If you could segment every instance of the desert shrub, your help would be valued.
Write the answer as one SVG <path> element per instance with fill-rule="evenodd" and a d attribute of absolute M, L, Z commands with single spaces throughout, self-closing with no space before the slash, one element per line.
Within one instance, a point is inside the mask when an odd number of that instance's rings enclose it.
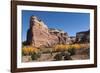
<path fill-rule="evenodd" d="M 68 51 L 64 51 L 66 52 L 61 52 L 55 55 L 54 58 L 56 61 L 61 60 L 71 60 L 71 57 Z"/>
<path fill-rule="evenodd" d="M 64 51 L 59 53 L 63 56 L 65 56 L 66 54 L 70 55 L 70 52 L 66 51 Z"/>
<path fill-rule="evenodd" d="M 55 55 L 54 58 L 56 61 L 61 60 L 62 60 L 62 55 L 58 53 L 58 54 Z"/>
<path fill-rule="evenodd" d="M 24 46 L 22 49 L 22 54 L 25 55 L 32 55 L 34 53 L 38 53 L 40 51 L 38 49 L 31 46 Z"/>
<path fill-rule="evenodd" d="M 72 44 L 71 46 L 76 49 L 88 49 L 90 47 L 89 44 Z"/>
<path fill-rule="evenodd" d="M 80 45 L 82 49 L 86 49 L 90 48 L 90 45 L 88 44 L 80 44 Z"/>
<path fill-rule="evenodd" d="M 68 48 L 68 52 L 71 54 L 69 55 L 75 55 L 75 51 L 76 53 L 75 48 L 71 48 L 69 50 Z"/>
<path fill-rule="evenodd" d="M 59 53 L 63 56 L 65 56 L 66 53 L 64 52 Z"/>
<path fill-rule="evenodd" d="M 39 48 L 42 54 L 43 53 L 51 53 L 52 52 L 52 48 Z"/>
<path fill-rule="evenodd" d="M 54 51 L 66 51 L 69 47 L 69 45 L 57 44 L 59 45 L 55 45 L 54 47 Z"/>
<path fill-rule="evenodd" d="M 71 55 L 75 55 L 76 49 L 80 49 L 81 48 L 79 44 L 73 44 L 72 46 L 71 44 L 68 50 L 68 51 L 70 54 Z"/>
<path fill-rule="evenodd" d="M 54 48 L 55 51 L 66 51 L 66 50 L 74 48 L 75 49 L 80 49 L 81 48 L 80 44 L 74 44 L 70 45 L 70 44 L 65 45 L 61 44 L 59 45 L 55 45 Z"/>
<path fill-rule="evenodd" d="M 36 60 L 41 56 L 37 53 L 32 53 L 31 58 L 32 60 Z"/>
<path fill-rule="evenodd" d="M 66 53 L 64 57 L 64 60 L 72 60 L 71 56 L 70 55 Z"/>
<path fill-rule="evenodd" d="M 79 44 L 74 44 L 73 43 L 72 48 L 77 49 L 81 49 L 81 45 Z"/>
<path fill-rule="evenodd" d="M 54 51 L 61 51 L 59 52 L 63 51 L 67 51 L 67 50 L 73 54 L 74 54 L 75 50 L 80 49 L 89 48 L 89 44 L 70 44 L 62 45 L 64 44 L 59 44 L 57 45 L 56 45 L 52 48 L 54 48 Z"/>

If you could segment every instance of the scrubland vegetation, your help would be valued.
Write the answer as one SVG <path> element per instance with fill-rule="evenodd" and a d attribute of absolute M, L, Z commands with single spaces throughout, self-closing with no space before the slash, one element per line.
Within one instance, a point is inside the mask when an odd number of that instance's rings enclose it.
<path fill-rule="evenodd" d="M 30 56 L 30 57 L 32 61 L 37 60 L 38 62 L 38 58 L 40 62 L 41 61 L 42 55 L 45 54 L 45 55 L 48 54 L 46 55 L 50 54 L 50 57 L 54 59 L 49 59 L 52 60 L 58 60 L 56 61 L 61 60 L 72 60 L 71 56 L 75 55 L 78 53 L 75 51 L 80 50 L 84 50 L 82 49 L 86 50 L 84 49 L 89 50 L 89 46 L 90 48 L 89 44 L 59 44 L 57 45 L 52 46 L 54 47 L 46 48 L 37 48 L 30 45 L 31 46 L 23 46 L 22 49 L 22 56 Z M 90 52 L 86 52 L 88 56 L 88 54 Z"/>

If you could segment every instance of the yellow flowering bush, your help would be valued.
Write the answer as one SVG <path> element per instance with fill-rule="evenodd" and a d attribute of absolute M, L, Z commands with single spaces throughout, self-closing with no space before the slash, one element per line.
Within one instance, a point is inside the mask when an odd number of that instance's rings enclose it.
<path fill-rule="evenodd" d="M 77 49 L 81 49 L 81 45 L 79 44 L 74 44 L 73 43 L 72 48 Z"/>
<path fill-rule="evenodd" d="M 68 45 L 59 44 L 54 46 L 54 51 L 64 51 L 68 49 L 69 49 L 70 46 Z"/>
<path fill-rule="evenodd" d="M 88 44 L 80 44 L 80 45 L 82 49 L 86 49 L 90 48 L 90 45 Z"/>
<path fill-rule="evenodd" d="M 22 49 L 22 53 L 25 55 L 30 55 L 34 53 L 37 53 L 39 50 L 38 49 L 31 46 L 24 46 Z"/>
<path fill-rule="evenodd" d="M 71 49 L 83 49 L 81 48 L 85 49 L 83 48 L 88 48 L 89 46 L 85 44 L 65 44 L 67 45 L 61 44 L 56 45 L 54 47 L 54 51 L 63 51 Z"/>

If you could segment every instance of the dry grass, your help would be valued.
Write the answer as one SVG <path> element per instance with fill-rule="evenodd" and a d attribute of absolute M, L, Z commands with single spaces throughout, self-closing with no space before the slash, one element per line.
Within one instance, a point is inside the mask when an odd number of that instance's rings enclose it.
<path fill-rule="evenodd" d="M 69 45 L 71 44 L 67 45 L 69 44 L 64 45 L 62 44 L 58 44 L 60 45 L 55 45 L 54 47 L 54 51 L 65 51 L 71 49 L 82 49 L 89 48 L 89 44 L 75 44 Z"/>
<path fill-rule="evenodd" d="M 65 51 L 66 50 L 71 46 L 60 44 L 59 45 L 55 45 L 54 47 L 54 51 Z"/>
<path fill-rule="evenodd" d="M 25 55 L 30 55 L 34 53 L 36 53 L 40 50 L 31 46 L 24 46 L 22 49 L 22 53 Z"/>

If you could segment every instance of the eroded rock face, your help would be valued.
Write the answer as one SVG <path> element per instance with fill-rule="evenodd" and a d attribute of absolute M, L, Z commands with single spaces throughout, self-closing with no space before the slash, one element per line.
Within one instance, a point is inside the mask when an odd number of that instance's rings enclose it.
<path fill-rule="evenodd" d="M 87 31 L 79 32 L 76 34 L 76 42 L 79 43 L 84 43 L 82 42 L 86 43 L 89 43 L 90 41 L 90 30 Z"/>
<path fill-rule="evenodd" d="M 46 24 L 44 24 L 44 22 L 35 16 L 31 16 L 30 21 L 30 27 L 27 32 L 27 39 L 25 43 L 23 41 L 23 44 L 27 45 L 31 45 L 35 47 L 52 47 L 53 45 L 60 44 L 67 44 L 82 43 L 89 43 L 90 39 L 90 31 L 88 30 L 89 31 L 84 31 L 76 33 L 76 38 L 75 36 L 73 37 L 69 37 L 67 33 L 61 30 L 54 28 L 48 28 Z"/>
<path fill-rule="evenodd" d="M 35 47 L 48 47 L 52 46 L 56 44 L 65 44 L 69 42 L 67 42 L 68 40 L 68 34 L 64 32 L 62 32 L 58 30 L 50 30 L 44 23 L 44 22 L 39 19 L 35 16 L 31 16 L 30 21 L 30 27 L 27 32 L 27 43 L 28 43 L 34 46 Z"/>
<path fill-rule="evenodd" d="M 68 34 L 63 31 L 56 29 L 49 29 L 49 33 L 52 35 L 57 36 L 58 40 L 58 44 L 69 44 L 69 41 Z"/>

